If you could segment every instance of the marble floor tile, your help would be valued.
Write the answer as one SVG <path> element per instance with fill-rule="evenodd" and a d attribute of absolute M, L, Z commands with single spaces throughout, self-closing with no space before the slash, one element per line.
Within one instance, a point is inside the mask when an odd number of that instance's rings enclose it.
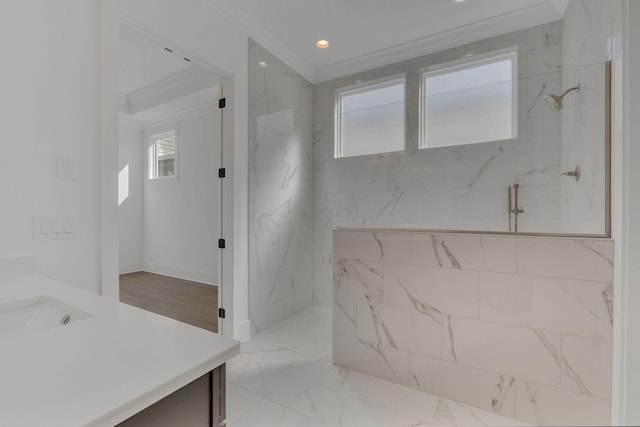
<path fill-rule="evenodd" d="M 522 422 L 411 388 L 334 365 L 331 361 L 331 306 L 312 306 L 289 319 L 257 335 L 241 346 L 241 354 L 227 363 L 227 427 L 234 427 L 365 427 L 417 427 L 438 425 L 445 426 L 493 426 L 526 425 Z"/>

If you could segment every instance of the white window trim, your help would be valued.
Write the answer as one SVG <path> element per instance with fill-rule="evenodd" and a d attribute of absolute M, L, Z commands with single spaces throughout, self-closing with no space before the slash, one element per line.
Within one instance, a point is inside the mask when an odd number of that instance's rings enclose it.
<path fill-rule="evenodd" d="M 425 67 L 420 72 L 420 93 L 419 112 L 420 116 L 419 123 L 419 149 L 422 150 L 434 148 L 427 146 L 426 118 L 426 111 L 424 99 L 426 98 L 426 86 L 425 81 L 427 77 L 435 76 L 462 69 L 475 67 L 496 62 L 506 58 L 511 59 L 512 67 L 512 137 L 507 140 L 518 139 L 519 126 L 518 89 L 518 47 L 514 46 L 468 57 L 440 64 Z M 449 147 L 457 147 L 463 145 L 480 144 L 494 141 L 478 141 L 478 142 L 459 144 L 435 148 L 442 149 Z"/>
<path fill-rule="evenodd" d="M 407 77 L 406 73 L 402 73 L 386 77 L 357 84 L 337 89 L 334 96 L 335 102 L 335 106 L 334 115 L 335 119 L 334 128 L 334 158 L 338 159 L 343 158 L 349 158 L 363 156 L 379 155 L 384 154 L 402 152 L 406 151 L 406 125 Z M 394 85 L 400 83 L 404 83 L 405 92 L 403 102 L 403 134 L 402 138 L 404 148 L 401 150 L 388 151 L 376 153 L 348 156 L 343 156 L 342 127 L 342 97 Z"/>
<path fill-rule="evenodd" d="M 160 132 L 155 131 L 147 135 L 147 141 L 145 153 L 145 157 L 147 158 L 147 168 L 146 172 L 147 180 L 151 182 L 164 182 L 175 181 L 178 179 L 179 167 L 179 129 L 177 125 L 171 126 Z M 172 156 L 163 156 L 163 158 L 174 158 L 174 175 L 166 177 L 157 177 L 157 160 L 155 144 L 156 140 L 170 135 L 173 134 L 175 138 L 175 154 Z M 150 156 L 150 150 L 153 150 L 153 154 Z"/>

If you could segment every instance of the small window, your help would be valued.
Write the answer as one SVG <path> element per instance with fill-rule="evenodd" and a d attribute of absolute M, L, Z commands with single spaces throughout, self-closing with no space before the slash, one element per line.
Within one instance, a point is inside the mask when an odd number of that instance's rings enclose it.
<path fill-rule="evenodd" d="M 494 52 L 481 58 L 475 57 L 471 59 L 442 65 L 424 70 L 422 74 L 421 127 L 420 148 L 429 148 L 459 145 L 517 138 L 517 49 L 507 49 L 498 53 Z"/>
<path fill-rule="evenodd" d="M 149 162 L 149 179 L 175 178 L 177 175 L 177 151 L 176 130 L 171 131 L 151 136 L 148 152 Z"/>
<path fill-rule="evenodd" d="M 348 88 L 338 91 L 336 101 L 335 158 L 385 153 L 405 150 L 405 77 L 403 76 Z"/>

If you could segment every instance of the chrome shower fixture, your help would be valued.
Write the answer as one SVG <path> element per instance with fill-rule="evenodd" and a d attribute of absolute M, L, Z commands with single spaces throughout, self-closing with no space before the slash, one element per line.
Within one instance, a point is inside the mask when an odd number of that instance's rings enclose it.
<path fill-rule="evenodd" d="M 572 91 L 580 92 L 580 84 L 575 86 L 568 89 L 560 95 L 552 94 L 550 93 L 545 96 L 544 100 L 546 104 L 550 109 L 555 111 L 563 109 L 563 103 L 562 101 L 565 95 Z"/>
<path fill-rule="evenodd" d="M 522 207 L 518 207 L 519 188 L 519 184 L 517 182 L 512 186 L 508 186 L 508 212 L 509 232 L 515 231 L 516 233 L 518 230 L 518 216 L 524 213 L 524 209 Z M 512 205 L 512 192 L 515 192 L 515 206 Z M 513 222 L 514 227 L 512 229 L 512 215 L 516 218 Z"/>

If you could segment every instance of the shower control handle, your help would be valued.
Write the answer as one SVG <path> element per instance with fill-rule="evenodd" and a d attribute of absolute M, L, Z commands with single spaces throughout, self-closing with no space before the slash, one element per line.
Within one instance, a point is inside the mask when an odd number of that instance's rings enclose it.
<path fill-rule="evenodd" d="M 581 171 L 579 166 L 576 166 L 576 168 L 574 170 L 568 171 L 561 173 L 561 176 L 565 176 L 574 177 L 576 181 L 579 181 L 581 176 Z"/>

